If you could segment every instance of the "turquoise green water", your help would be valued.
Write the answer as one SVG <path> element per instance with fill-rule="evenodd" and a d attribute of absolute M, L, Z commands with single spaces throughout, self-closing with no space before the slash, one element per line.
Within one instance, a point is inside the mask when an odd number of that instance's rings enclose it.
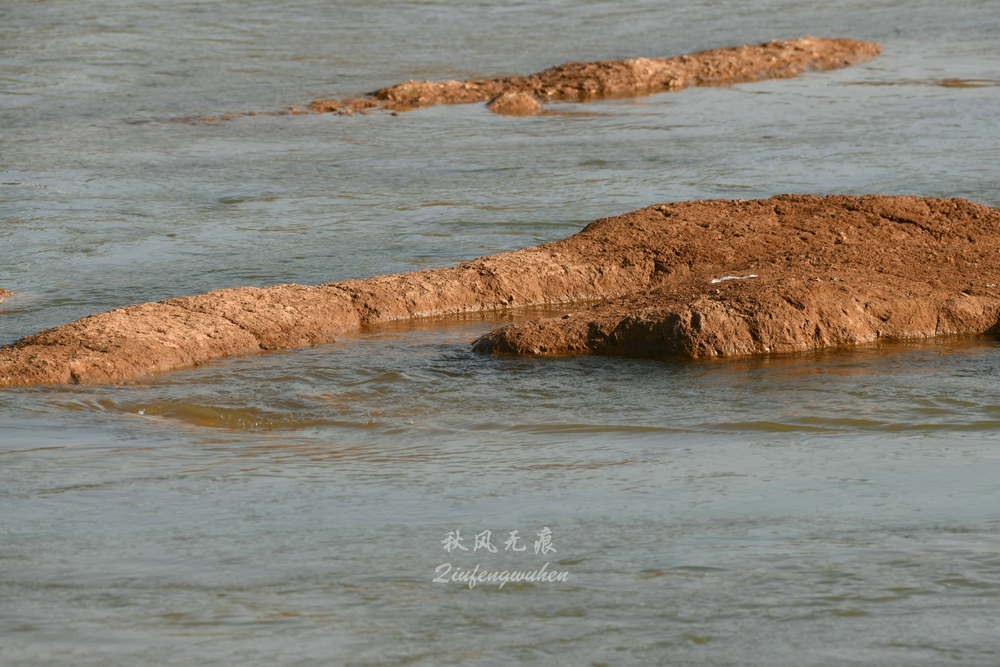
<path fill-rule="evenodd" d="M 999 349 L 994 338 L 964 338 L 728 362 L 597 358 L 513 359 L 474 356 L 469 343 L 513 314 L 378 327 L 321 348 L 234 359 L 120 386 L 36 388 L 0 391 L 0 663 L 7 665 L 391 665 L 395 664 L 994 665 L 1000 650 Z M 568 236 L 596 218 L 663 201 L 763 197 L 785 192 L 915 194 L 965 198 L 999 207 L 996 155 L 1000 154 L 1000 7 L 996 2 L 928 3 L 497 3 L 22 2 L 0 6 L 0 284 L 17 295 L 0 306 L 0 343 L 104 309 L 226 286 L 318 282 L 437 266 Z M 808 34 L 876 40 L 885 52 L 869 65 L 782 81 L 561 107 L 590 114 L 504 119 L 476 105 L 357 117 L 256 117 L 209 125 L 169 124 L 168 118 L 287 107 L 407 80 L 531 72 L 568 60 L 665 55 Z M 562 582 L 434 583 L 436 567 L 532 572 L 546 564 L 569 577 Z M 445 551 L 441 540 L 458 529 L 469 551 Z M 548 526 L 556 552 L 535 554 L 533 544 Z M 474 536 L 488 529 L 498 553 L 474 549 Z M 511 530 L 519 530 L 526 552 L 503 549 Z"/>

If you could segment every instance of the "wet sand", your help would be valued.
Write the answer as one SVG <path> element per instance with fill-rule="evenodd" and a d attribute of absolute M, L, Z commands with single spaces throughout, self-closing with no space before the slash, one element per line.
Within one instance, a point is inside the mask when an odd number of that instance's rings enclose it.
<path fill-rule="evenodd" d="M 955 333 L 979 333 L 995 328 L 1000 310 L 1000 261 L 993 250 L 1000 241 L 1000 212 L 960 199 L 786 195 L 759 201 L 707 201 L 664 204 L 593 222 L 576 235 L 554 243 L 476 259 L 454 267 L 310 286 L 228 289 L 112 310 L 35 334 L 0 349 L 0 386 L 116 382 L 200 364 L 215 358 L 328 343 L 366 323 L 600 299 L 608 302 L 555 320 L 543 319 L 498 329 L 476 343 L 478 351 L 523 354 L 603 353 L 642 356 L 681 354 L 695 357 L 740 355 Z"/>

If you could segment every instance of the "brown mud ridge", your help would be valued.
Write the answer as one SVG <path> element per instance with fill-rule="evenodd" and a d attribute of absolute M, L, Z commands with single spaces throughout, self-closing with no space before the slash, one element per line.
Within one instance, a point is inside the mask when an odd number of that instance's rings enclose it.
<path fill-rule="evenodd" d="M 489 110 L 506 115 L 533 115 L 543 111 L 542 102 L 554 100 L 579 101 L 606 98 L 634 97 L 681 90 L 690 86 L 721 86 L 778 78 L 790 78 L 811 70 L 835 69 L 870 60 L 880 53 L 880 47 L 875 43 L 846 39 L 803 37 L 798 39 L 774 41 L 759 45 L 715 49 L 666 59 L 634 59 L 563 64 L 532 75 L 461 81 L 410 81 L 353 98 L 316 100 L 306 109 L 295 108 L 282 112 L 238 114 L 232 113 L 220 116 L 182 119 L 209 122 L 228 120 L 247 115 L 296 115 L 310 113 L 334 113 L 346 115 L 379 109 L 402 111 L 442 104 L 462 104 L 487 102 Z"/>
<path fill-rule="evenodd" d="M 511 325 L 488 334 L 475 343 L 477 351 L 543 355 L 589 353 L 636 356 L 728 357 L 858 344 L 883 339 L 923 338 L 943 334 L 996 332 L 1000 315 L 1000 212 L 968 201 L 903 197 L 817 197 L 787 195 L 759 201 L 668 204 L 593 223 L 585 230 L 593 234 L 646 236 L 663 274 L 654 286 L 574 314 Z"/>
<path fill-rule="evenodd" d="M 114 382 L 196 365 L 219 357 L 326 343 L 367 323 L 599 299 L 606 302 L 566 316 L 504 326 L 475 343 L 477 351 L 523 354 L 597 353 L 648 356 L 679 354 L 695 357 L 733 356 L 853 344 L 870 341 L 996 330 L 1000 306 L 1000 212 L 960 199 L 786 195 L 759 201 L 711 201 L 664 204 L 596 221 L 572 237 L 545 245 L 476 259 L 453 267 L 312 286 L 286 285 L 222 290 L 108 311 L 27 337 L 0 349 L 0 387 L 35 384 Z"/>

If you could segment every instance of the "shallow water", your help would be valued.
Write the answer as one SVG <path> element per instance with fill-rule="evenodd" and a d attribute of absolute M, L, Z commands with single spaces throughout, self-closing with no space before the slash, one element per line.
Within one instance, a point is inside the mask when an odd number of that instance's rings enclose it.
<path fill-rule="evenodd" d="M 223 361 L 122 386 L 18 389 L 0 392 L 0 663 L 13 665 L 618 664 L 779 665 L 995 665 L 1000 647 L 1000 520 L 999 515 L 1000 345 L 987 336 L 735 361 L 489 358 L 471 354 L 469 342 L 511 314 L 374 327 L 330 346 Z M 0 5 L 0 285 L 17 293 L 0 307 L 0 343 L 107 308 L 228 286 L 319 282 L 438 266 L 567 236 L 594 219 L 667 200 L 764 197 L 783 192 L 953 195 L 1000 207 L 1000 5 L 994 2 L 929 3 L 583 3 L 324 2 L 12 2 Z M 503 119 L 478 105 L 432 108 L 398 115 L 255 117 L 214 124 L 177 124 L 168 118 L 301 106 L 314 98 L 355 94 L 405 80 L 533 72 L 564 61 L 675 54 L 808 34 L 880 41 L 884 54 L 868 65 L 793 79 L 554 108 L 579 114 Z M 545 564 L 570 576 L 564 583 L 434 584 L 435 568 L 446 562 L 463 569 L 530 570 Z M 491 529 L 498 554 L 473 550 L 474 534 Z M 440 541 L 457 528 L 470 551 L 447 553 Z M 549 526 L 556 553 L 535 555 L 532 543 Z M 520 530 L 526 552 L 503 550 L 510 530 Z"/>

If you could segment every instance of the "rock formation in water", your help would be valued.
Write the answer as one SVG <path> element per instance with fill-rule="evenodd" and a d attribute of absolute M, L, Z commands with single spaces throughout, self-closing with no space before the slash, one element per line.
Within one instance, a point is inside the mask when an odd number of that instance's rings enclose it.
<path fill-rule="evenodd" d="M 506 115 L 531 115 L 543 111 L 542 102 L 554 100 L 582 101 L 612 97 L 633 97 L 680 90 L 690 86 L 721 86 L 777 78 L 790 78 L 807 71 L 835 69 L 870 60 L 881 52 L 876 43 L 846 39 L 803 37 L 798 39 L 773 41 L 764 44 L 715 49 L 671 58 L 640 58 L 611 61 L 568 63 L 531 75 L 461 81 L 453 80 L 437 82 L 412 80 L 358 97 L 314 100 L 306 110 L 294 108 L 278 114 L 333 113 L 345 115 L 368 112 L 378 108 L 399 111 L 442 104 L 461 104 L 487 102 L 489 110 Z M 228 113 L 221 116 L 179 119 L 212 122 L 253 114 Z"/>
<path fill-rule="evenodd" d="M 515 91 L 511 92 L 502 92 L 488 102 L 486 106 L 490 111 L 507 116 L 525 116 L 538 114 L 543 110 L 543 106 L 534 95 L 523 91 Z"/>
<path fill-rule="evenodd" d="M 664 204 L 597 221 L 563 241 L 482 258 L 453 267 L 319 285 L 231 289 L 127 307 L 95 315 L 27 337 L 0 349 L 0 386 L 115 381 L 196 365 L 217 357 L 326 343 L 364 323 L 598 299 L 607 302 L 563 317 L 516 324 L 492 332 L 475 343 L 478 351 L 523 354 L 601 353 L 646 356 L 681 354 L 695 357 L 730 356 L 952 333 L 979 333 L 996 328 L 1000 309 L 1000 211 L 959 199 L 786 195 L 759 201 L 711 201 Z"/>

